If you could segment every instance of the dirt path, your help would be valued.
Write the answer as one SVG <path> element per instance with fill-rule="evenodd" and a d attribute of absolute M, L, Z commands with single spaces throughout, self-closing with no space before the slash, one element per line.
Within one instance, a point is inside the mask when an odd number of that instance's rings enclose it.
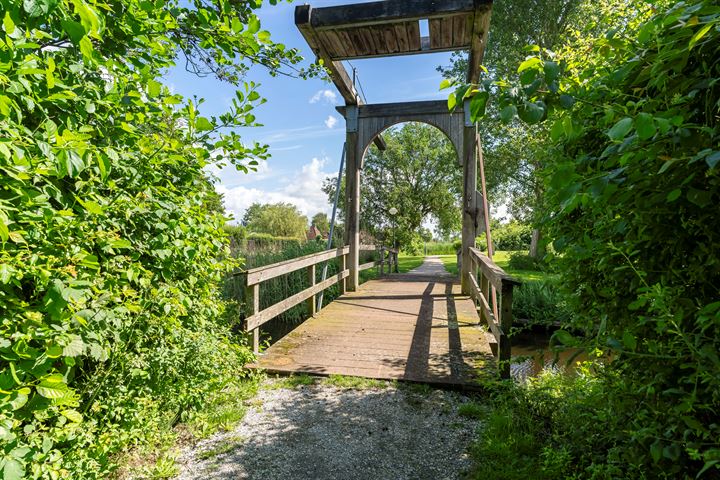
<path fill-rule="evenodd" d="M 246 417 L 233 431 L 217 435 L 201 443 L 177 459 L 181 469 L 180 480 L 254 479 L 271 480 L 333 480 L 344 479 L 363 480 L 458 479 L 469 466 L 469 459 L 466 453 L 478 425 L 477 421 L 460 415 L 457 410 L 470 399 L 459 393 L 420 387 L 390 385 L 384 388 L 367 388 L 355 389 L 339 388 L 326 381 L 293 387 L 285 380 L 268 380 L 254 401 L 250 402 Z"/>

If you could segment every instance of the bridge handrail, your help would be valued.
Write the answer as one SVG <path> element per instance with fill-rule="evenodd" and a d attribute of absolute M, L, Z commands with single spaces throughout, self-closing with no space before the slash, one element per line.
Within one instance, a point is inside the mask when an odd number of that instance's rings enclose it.
<path fill-rule="evenodd" d="M 522 284 L 505 272 L 488 257 L 476 248 L 470 248 L 470 259 L 472 266 L 467 274 L 470 285 L 470 296 L 480 304 L 479 312 L 481 321 L 485 321 L 493 334 L 498 345 L 498 359 L 502 377 L 508 378 L 510 374 L 509 365 L 511 357 L 511 344 L 508 336 L 513 322 L 512 310 L 513 288 Z M 500 290 L 500 309 L 498 309 L 497 291 Z"/>
<path fill-rule="evenodd" d="M 311 317 L 316 314 L 316 296 L 324 290 L 340 282 L 340 292 L 344 295 L 346 287 L 344 280 L 348 277 L 350 272 L 346 265 L 349 246 L 339 248 L 308 255 L 236 273 L 242 279 L 245 295 L 245 303 L 247 307 L 247 316 L 244 321 L 246 331 L 251 331 L 253 335 L 253 349 L 256 354 L 259 350 L 259 327 L 265 323 L 304 301 L 307 301 Z M 260 311 L 260 285 L 269 280 L 303 269 L 307 269 L 309 287 Z M 394 264 L 396 272 L 398 268 L 397 250 L 380 247 L 362 245 L 360 250 L 380 251 L 380 260 L 358 266 L 360 270 L 371 268 L 376 266 L 380 266 L 380 275 L 383 275 L 383 267 L 386 262 L 386 251 L 389 270 Z M 341 258 L 340 272 L 316 284 L 316 265 L 336 258 Z"/>

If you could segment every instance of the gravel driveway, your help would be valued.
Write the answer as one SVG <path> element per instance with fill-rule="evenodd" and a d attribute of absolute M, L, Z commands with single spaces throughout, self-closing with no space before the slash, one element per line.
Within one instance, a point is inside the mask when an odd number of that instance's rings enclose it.
<path fill-rule="evenodd" d="M 200 443 L 177 460 L 181 468 L 180 480 L 251 479 L 274 480 L 401 479 L 459 479 L 470 464 L 466 451 L 478 426 L 478 421 L 458 415 L 458 406 L 471 400 L 460 393 L 416 388 L 346 389 L 317 384 L 292 388 L 262 389 L 252 403 L 245 418 L 233 431 L 219 434 Z"/>

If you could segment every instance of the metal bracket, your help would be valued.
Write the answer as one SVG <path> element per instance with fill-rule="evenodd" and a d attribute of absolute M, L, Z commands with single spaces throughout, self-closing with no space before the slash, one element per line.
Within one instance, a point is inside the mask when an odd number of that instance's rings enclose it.
<path fill-rule="evenodd" d="M 475 125 L 474 124 L 471 119 L 470 106 L 470 99 L 465 99 L 464 102 L 463 106 L 464 120 L 464 126 L 467 127 L 472 127 Z"/>
<path fill-rule="evenodd" d="M 346 128 L 347 133 L 358 133 L 358 105 L 347 105 L 345 110 Z"/>

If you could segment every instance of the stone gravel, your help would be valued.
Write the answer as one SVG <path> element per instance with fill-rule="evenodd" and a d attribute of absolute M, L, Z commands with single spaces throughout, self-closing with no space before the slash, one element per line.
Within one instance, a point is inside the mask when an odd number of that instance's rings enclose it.
<path fill-rule="evenodd" d="M 345 389 L 317 383 L 313 385 L 292 388 L 262 389 L 250 404 L 245 418 L 233 431 L 221 433 L 201 442 L 183 453 L 177 460 L 181 470 L 178 480 L 202 479 L 207 480 L 232 479 L 295 480 L 366 479 L 418 480 L 460 479 L 470 466 L 467 450 L 478 427 L 478 421 L 457 415 L 458 406 L 471 400 L 461 393 L 439 390 L 419 391 L 419 389 L 390 387 L 382 389 Z"/>

